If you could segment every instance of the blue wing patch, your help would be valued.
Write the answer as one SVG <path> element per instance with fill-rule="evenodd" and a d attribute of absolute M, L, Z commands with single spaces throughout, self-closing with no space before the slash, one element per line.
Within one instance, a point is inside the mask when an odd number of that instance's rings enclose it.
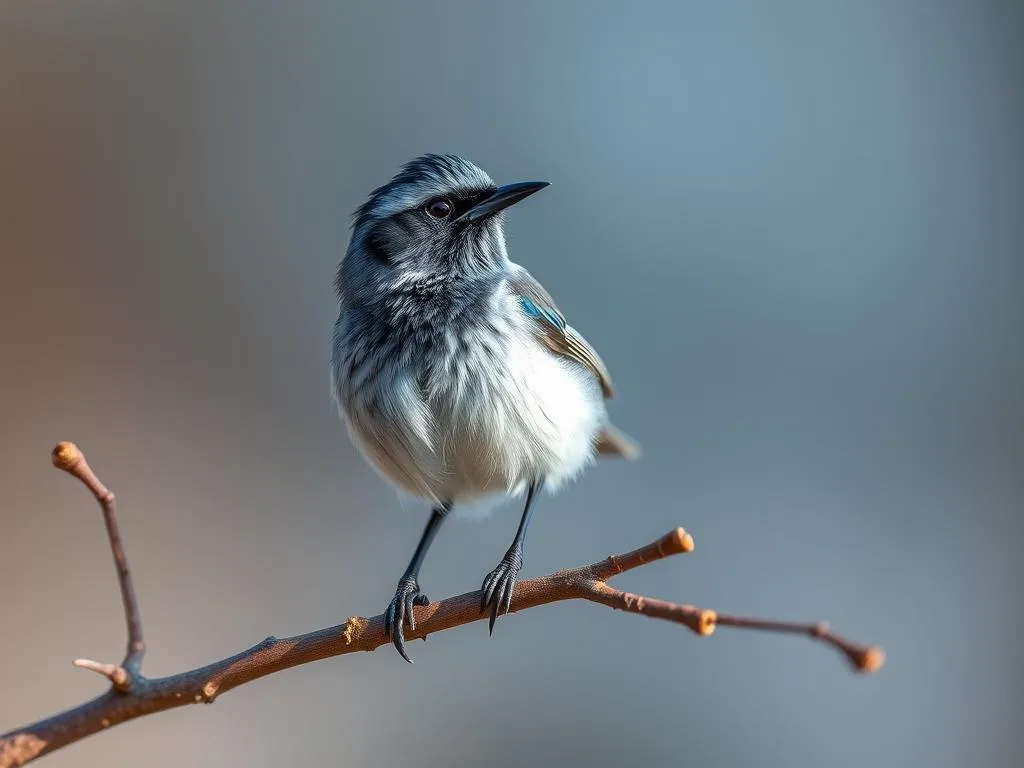
<path fill-rule="evenodd" d="M 520 295 L 519 300 L 520 304 L 524 312 L 528 315 L 535 318 L 545 320 L 553 325 L 563 332 L 566 326 L 565 320 L 558 314 L 546 308 L 539 307 L 533 300 L 526 296 Z"/>
<path fill-rule="evenodd" d="M 550 295 L 525 269 L 519 267 L 507 282 L 518 300 L 521 310 L 536 321 L 536 327 L 539 337 L 548 348 L 554 352 L 575 361 L 592 371 L 600 383 L 605 399 L 613 396 L 613 387 L 606 368 L 596 352 L 579 333 L 569 326 Z"/>

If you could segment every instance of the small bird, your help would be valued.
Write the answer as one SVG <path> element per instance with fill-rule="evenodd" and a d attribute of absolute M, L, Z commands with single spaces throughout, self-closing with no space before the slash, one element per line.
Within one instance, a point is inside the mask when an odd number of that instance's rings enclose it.
<path fill-rule="evenodd" d="M 341 308 L 334 328 L 331 362 L 332 391 L 351 438 L 371 465 L 395 486 L 432 504 L 431 515 L 385 614 L 386 630 L 400 655 L 411 663 L 405 647 L 404 624 L 415 630 L 414 605 L 429 604 L 419 585 L 420 568 L 438 531 L 454 507 L 497 495 L 527 496 L 516 535 L 504 556 L 482 583 L 481 613 L 490 609 L 489 633 L 499 614 L 507 612 L 522 563 L 524 543 L 536 498 L 543 489 L 552 493 L 601 455 L 636 458 L 639 447 L 610 423 L 604 401 L 613 395 L 611 378 L 598 354 L 564 317 L 547 291 L 506 253 L 502 211 L 549 185 L 534 181 L 497 186 L 481 168 L 454 154 L 428 154 L 407 162 L 389 182 L 376 189 L 354 213 L 350 243 L 338 269 L 335 284 Z"/>

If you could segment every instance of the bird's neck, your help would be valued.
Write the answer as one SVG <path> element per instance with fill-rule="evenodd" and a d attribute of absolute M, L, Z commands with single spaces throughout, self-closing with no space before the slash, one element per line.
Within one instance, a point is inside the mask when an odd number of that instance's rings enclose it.
<path fill-rule="evenodd" d="M 394 326 L 414 333 L 428 327 L 449 328 L 484 310 L 501 280 L 501 273 L 476 276 L 452 273 L 446 274 L 406 275 L 383 296 L 379 309 L 383 311 Z"/>

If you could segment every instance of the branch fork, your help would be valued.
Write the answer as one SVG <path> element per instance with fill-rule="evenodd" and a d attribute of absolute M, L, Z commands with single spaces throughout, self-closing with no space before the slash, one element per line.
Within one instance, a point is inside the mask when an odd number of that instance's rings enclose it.
<path fill-rule="evenodd" d="M 145 650 L 140 612 L 116 520 L 114 495 L 99 480 L 75 444 L 62 442 L 53 450 L 53 464 L 82 482 L 93 494 L 101 508 L 118 577 L 127 628 L 127 650 L 120 665 L 76 658 L 74 666 L 98 673 L 110 681 L 110 689 L 98 697 L 56 715 L 0 735 L 0 768 L 19 766 L 102 730 L 135 718 L 192 703 L 211 703 L 221 694 L 253 680 L 297 665 L 360 651 L 371 651 L 390 642 L 382 614 L 371 618 L 352 616 L 343 624 L 284 639 L 270 637 L 248 650 L 196 669 L 161 678 L 144 678 L 140 670 Z M 856 672 L 878 671 L 886 659 L 881 648 L 854 643 L 831 631 L 826 622 L 802 623 L 722 614 L 705 608 L 647 597 L 616 589 L 608 582 L 620 573 L 675 555 L 694 551 L 694 539 L 683 528 L 676 528 L 653 542 L 625 554 L 614 555 L 593 564 L 519 582 L 514 589 L 509 613 L 564 600 L 582 599 L 619 610 L 683 625 L 699 636 L 709 636 L 719 627 L 804 635 L 839 650 Z M 408 630 L 407 639 L 426 638 L 428 634 L 481 620 L 479 590 L 414 608 L 416 630 Z"/>
<path fill-rule="evenodd" d="M 61 442 L 52 451 L 52 461 L 54 466 L 70 474 L 84 484 L 93 495 L 101 507 L 110 546 L 118 577 L 127 628 L 127 646 L 124 658 L 119 665 L 83 659 L 74 659 L 74 666 L 101 674 L 109 680 L 116 691 L 126 693 L 130 690 L 133 680 L 139 676 L 139 671 L 145 651 L 141 616 L 131 576 L 116 520 L 116 504 L 114 494 L 106 488 L 89 465 L 83 453 L 72 442 Z"/>

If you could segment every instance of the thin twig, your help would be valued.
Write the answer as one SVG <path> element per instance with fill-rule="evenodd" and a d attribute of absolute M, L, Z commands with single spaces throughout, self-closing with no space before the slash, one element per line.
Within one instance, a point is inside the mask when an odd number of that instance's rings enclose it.
<path fill-rule="evenodd" d="M 114 688 L 123 692 L 128 690 L 128 686 L 130 679 L 130 675 L 124 666 L 94 661 L 89 659 L 80 658 L 73 661 L 73 666 L 95 672 L 105 677 L 110 680 Z"/>
<path fill-rule="evenodd" d="M 121 540 L 116 519 L 115 497 L 96 476 L 81 451 L 72 442 L 61 442 L 52 450 L 53 465 L 75 477 L 91 491 L 101 508 L 118 577 L 126 623 L 127 635 L 126 654 L 121 666 L 127 671 L 129 678 L 138 673 L 145 652 L 141 616 L 127 560 Z"/>
<path fill-rule="evenodd" d="M 876 646 L 865 646 L 855 643 L 832 631 L 827 622 L 805 623 L 729 615 L 718 615 L 715 620 L 716 625 L 744 629 L 766 631 L 776 633 L 801 634 L 823 642 L 835 648 L 845 655 L 855 669 L 864 672 L 874 672 L 881 668 L 885 660 L 884 650 Z"/>
<path fill-rule="evenodd" d="M 96 479 L 81 453 L 71 443 L 63 443 L 54 451 L 54 463 L 86 484 L 101 503 L 118 568 L 129 631 L 129 652 L 122 666 L 77 659 L 75 665 L 98 672 L 112 681 L 111 689 L 96 698 L 51 717 L 0 735 L 0 768 L 20 766 L 64 746 L 131 719 L 192 703 L 212 703 L 220 694 L 254 680 L 297 665 L 361 651 L 370 651 L 389 643 L 382 614 L 371 618 L 351 617 L 343 624 L 284 639 L 270 637 L 250 649 L 202 667 L 163 678 L 147 679 L 138 670 L 143 650 L 139 613 L 113 516 L 113 495 Z M 717 626 L 803 634 L 822 640 L 841 650 L 858 672 L 875 672 L 885 659 L 881 649 L 854 644 L 830 632 L 825 624 L 800 624 L 717 614 L 710 610 L 618 591 L 607 583 L 615 575 L 673 555 L 693 551 L 693 538 L 679 527 L 657 540 L 631 552 L 610 557 L 590 565 L 561 571 L 518 583 L 512 595 L 511 612 L 560 601 L 583 599 L 629 612 L 682 624 L 701 636 L 710 635 Z M 409 640 L 483 619 L 479 590 L 414 608 L 417 628 L 406 633 Z"/>

